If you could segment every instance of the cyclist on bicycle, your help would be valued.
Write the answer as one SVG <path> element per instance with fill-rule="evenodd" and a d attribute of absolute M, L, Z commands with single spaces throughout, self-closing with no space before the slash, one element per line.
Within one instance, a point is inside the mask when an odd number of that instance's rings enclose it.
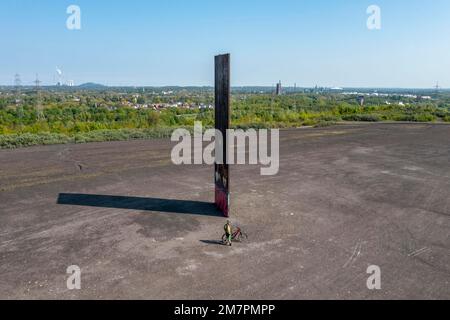
<path fill-rule="evenodd" d="M 226 235 L 227 243 L 230 246 L 232 246 L 232 228 L 231 221 L 228 220 L 226 224 L 224 226 L 224 230 Z"/>

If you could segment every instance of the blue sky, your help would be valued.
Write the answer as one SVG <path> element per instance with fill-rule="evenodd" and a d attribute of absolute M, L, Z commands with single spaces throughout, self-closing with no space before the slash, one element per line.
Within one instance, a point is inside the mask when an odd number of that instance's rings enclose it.
<path fill-rule="evenodd" d="M 286 85 L 311 86 L 410 87 L 432 87 L 438 80 L 443 87 L 450 87 L 450 1 L 446 0 L 258 0 L 229 0 L 225 1 L 207 0 L 113 0 L 1 0 L 0 5 L 0 84 L 12 84 L 16 73 L 20 73 L 23 84 L 31 84 L 37 72 L 45 84 L 55 83 L 57 66 L 63 70 L 65 80 L 74 80 L 76 84 L 94 82 L 110 85 L 213 85 L 213 55 L 230 52 L 232 56 L 232 85 L 271 85 L 280 80 Z M 82 30 L 71 31 L 66 28 L 67 8 L 71 3 L 81 7 Z M 377 31 L 367 29 L 367 6 L 377 4 L 381 9 L 382 29 Z"/>

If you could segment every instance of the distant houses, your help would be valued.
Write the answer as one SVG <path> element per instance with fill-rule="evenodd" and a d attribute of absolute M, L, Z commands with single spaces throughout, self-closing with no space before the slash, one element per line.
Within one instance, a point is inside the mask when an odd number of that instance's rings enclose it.
<path fill-rule="evenodd" d="M 152 109 L 156 111 L 160 111 L 164 109 L 176 108 L 181 109 L 188 109 L 192 110 L 197 109 L 203 110 L 214 109 L 214 106 L 210 104 L 191 104 L 179 102 L 175 103 L 167 103 L 145 104 L 140 104 L 129 102 L 124 102 L 123 105 L 133 108 L 137 110 L 142 109 Z"/>

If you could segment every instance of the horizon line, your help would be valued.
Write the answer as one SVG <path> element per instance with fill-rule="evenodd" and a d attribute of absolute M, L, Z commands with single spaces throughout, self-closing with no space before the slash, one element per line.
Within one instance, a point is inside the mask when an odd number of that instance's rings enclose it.
<path fill-rule="evenodd" d="M 214 85 L 108 85 L 92 82 L 87 82 L 79 85 L 70 86 L 66 85 L 62 85 L 46 84 L 40 85 L 40 88 L 81 88 L 85 85 L 89 85 L 107 88 L 214 88 Z M 387 89 L 392 90 L 392 89 L 415 90 L 436 90 L 436 87 L 401 87 L 391 86 L 387 87 L 379 86 L 328 86 L 316 85 L 314 86 L 282 86 L 286 89 L 312 89 L 316 88 L 335 89 L 337 90 L 338 88 L 343 90 L 348 89 Z M 232 85 L 231 88 L 274 88 L 274 85 Z M 15 88 L 15 85 L 7 84 L 0 84 L 0 88 Z M 35 85 L 29 84 L 31 85 L 21 85 L 20 88 L 35 88 Z M 450 88 L 440 87 L 437 90 L 450 90 Z"/>

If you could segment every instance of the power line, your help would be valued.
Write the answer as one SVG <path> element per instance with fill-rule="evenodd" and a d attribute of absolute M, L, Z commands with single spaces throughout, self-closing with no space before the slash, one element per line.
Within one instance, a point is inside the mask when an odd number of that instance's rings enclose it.
<path fill-rule="evenodd" d="M 36 80 L 34 82 L 36 91 L 39 91 L 41 83 L 42 83 L 39 79 L 39 77 L 37 73 L 36 75 Z"/>
<path fill-rule="evenodd" d="M 440 87 L 441 88 L 439 84 L 439 83 L 438 81 L 434 88 L 436 89 L 436 92 L 439 92 Z"/>
<path fill-rule="evenodd" d="M 19 74 L 15 74 L 14 79 L 14 85 L 16 96 L 16 104 L 17 106 L 20 102 L 20 92 L 21 86 L 22 84 L 21 79 Z"/>
<path fill-rule="evenodd" d="M 34 80 L 36 92 L 36 111 L 38 120 L 42 120 L 45 118 L 44 114 L 42 110 L 41 101 L 41 92 L 40 87 L 42 82 L 39 79 L 39 77 L 37 73 L 35 82 Z"/>
<path fill-rule="evenodd" d="M 16 90 L 20 89 L 20 88 L 22 84 L 21 79 L 19 74 L 15 74 L 14 79 L 14 85 L 16 89 Z"/>

